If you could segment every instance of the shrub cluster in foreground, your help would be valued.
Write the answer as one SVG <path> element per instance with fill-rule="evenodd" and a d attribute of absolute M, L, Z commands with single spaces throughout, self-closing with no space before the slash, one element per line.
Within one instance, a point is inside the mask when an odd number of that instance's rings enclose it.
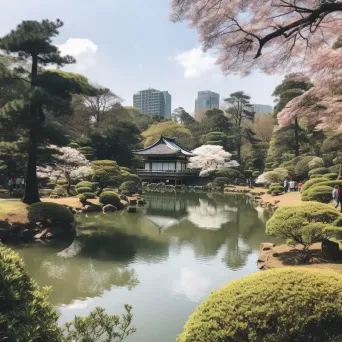
<path fill-rule="evenodd" d="M 177 342 L 244 342 L 253 341 L 282 342 L 295 341 L 299 342 L 312 341 L 329 341 L 342 334 L 342 293 L 341 289 L 342 275 L 336 272 L 301 268 L 285 268 L 260 272 L 238 280 L 232 281 L 220 289 L 211 293 L 209 297 L 203 302 L 189 318 L 182 333 L 178 338 Z"/>

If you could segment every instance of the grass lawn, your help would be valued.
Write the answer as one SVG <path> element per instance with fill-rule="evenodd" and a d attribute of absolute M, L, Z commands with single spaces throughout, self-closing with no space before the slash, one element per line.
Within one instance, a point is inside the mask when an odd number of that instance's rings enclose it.
<path fill-rule="evenodd" d="M 0 201 L 0 221 L 4 221 L 7 220 L 11 223 L 17 222 L 22 223 L 26 223 L 28 222 L 27 211 L 28 206 L 20 201 L 21 200 L 3 200 L 5 201 Z"/>
<path fill-rule="evenodd" d="M 41 201 L 44 202 L 50 202 L 62 205 L 66 205 L 71 207 L 81 209 L 82 207 L 82 205 L 78 197 L 68 197 L 66 198 L 59 198 L 55 199 L 51 198 L 41 198 Z M 94 204 L 99 204 L 99 200 L 97 199 L 89 199 L 88 202 L 90 202 Z"/>

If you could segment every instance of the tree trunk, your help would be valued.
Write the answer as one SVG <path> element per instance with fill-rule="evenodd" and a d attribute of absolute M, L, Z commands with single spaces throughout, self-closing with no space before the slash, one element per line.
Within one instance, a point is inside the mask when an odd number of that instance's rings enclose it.
<path fill-rule="evenodd" d="M 66 188 L 67 193 L 69 196 L 73 196 L 73 193 L 72 195 L 70 191 L 71 185 L 71 180 L 69 172 L 66 172 L 65 174 L 67 182 L 67 190 Z"/>
<path fill-rule="evenodd" d="M 295 154 L 297 158 L 300 155 L 299 150 L 299 126 L 297 116 L 295 119 L 294 129 L 295 131 Z"/>
<path fill-rule="evenodd" d="M 37 167 L 37 137 L 36 130 L 32 127 L 29 133 L 29 148 L 27 168 L 26 177 L 26 183 L 24 196 L 22 200 L 25 203 L 30 204 L 40 202 L 40 199 L 38 187 L 38 182 L 36 169 Z"/>
<path fill-rule="evenodd" d="M 40 198 L 39 194 L 37 174 L 37 147 L 38 143 L 37 141 L 38 109 L 36 104 L 31 103 L 29 113 L 30 126 L 29 135 L 28 161 L 27 165 L 26 180 L 25 194 L 22 200 L 25 203 L 30 204 L 40 202 Z M 32 56 L 31 87 L 34 87 L 36 79 L 38 72 L 38 60 L 37 56 Z"/>

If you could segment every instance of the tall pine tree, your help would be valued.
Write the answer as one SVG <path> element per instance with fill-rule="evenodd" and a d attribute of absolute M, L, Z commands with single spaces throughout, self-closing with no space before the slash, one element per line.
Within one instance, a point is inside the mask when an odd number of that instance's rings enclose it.
<path fill-rule="evenodd" d="M 82 76 L 55 70 L 45 70 L 44 66 L 53 65 L 60 67 L 77 61 L 71 56 L 63 56 L 51 40 L 59 34 L 59 29 L 63 26 L 63 22 L 57 19 L 55 23 L 46 19 L 41 22 L 35 21 L 24 21 L 7 35 L 0 39 L 0 49 L 4 50 L 8 55 L 15 55 L 25 62 L 27 67 L 16 68 L 12 79 L 19 80 L 26 84 L 20 97 L 9 102 L 1 109 L 3 117 L 9 118 L 27 132 L 27 150 L 28 156 L 26 172 L 26 187 L 23 202 L 30 204 L 40 201 L 36 169 L 39 140 L 43 133 L 46 114 L 61 114 L 70 110 L 70 105 L 73 93 L 83 93 L 89 91 L 89 85 L 87 79 Z"/>

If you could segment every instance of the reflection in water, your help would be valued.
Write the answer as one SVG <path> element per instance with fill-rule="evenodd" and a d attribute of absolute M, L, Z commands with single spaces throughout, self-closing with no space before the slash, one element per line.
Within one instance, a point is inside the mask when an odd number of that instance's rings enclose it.
<path fill-rule="evenodd" d="M 113 313 L 118 313 L 126 302 L 134 306 L 134 320 L 139 332 L 127 341 L 157 342 L 162 334 L 165 342 L 174 341 L 189 314 L 194 310 L 195 306 L 213 290 L 221 286 L 231 279 L 256 271 L 255 263 L 260 243 L 270 239 L 264 233 L 267 213 L 256 210 L 248 198 L 240 195 L 204 194 L 155 193 L 145 195 L 148 205 L 138 209 L 137 215 L 124 212 L 101 215 L 97 214 L 79 217 L 77 238 L 71 243 L 59 243 L 22 245 L 15 247 L 26 263 L 29 272 L 41 286 L 50 286 L 54 289 L 50 300 L 58 306 L 62 314 L 62 322 L 70 319 L 75 315 L 86 314 L 97 305 L 103 306 Z"/>

